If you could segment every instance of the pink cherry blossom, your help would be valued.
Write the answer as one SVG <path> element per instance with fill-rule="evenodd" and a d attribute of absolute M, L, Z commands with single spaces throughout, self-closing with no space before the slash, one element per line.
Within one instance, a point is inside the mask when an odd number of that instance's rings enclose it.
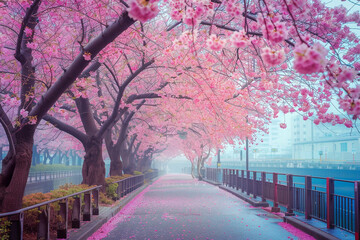
<path fill-rule="evenodd" d="M 324 68 L 327 62 L 326 57 L 328 51 L 319 43 L 315 43 L 313 46 L 309 47 L 305 44 L 303 43 L 301 44 L 296 46 L 294 50 L 294 69 L 298 72 L 302 74 L 307 74 L 316 73 L 324 71 Z"/>

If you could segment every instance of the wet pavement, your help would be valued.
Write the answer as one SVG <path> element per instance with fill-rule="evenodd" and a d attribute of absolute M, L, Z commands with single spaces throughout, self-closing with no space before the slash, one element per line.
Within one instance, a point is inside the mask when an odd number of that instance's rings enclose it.
<path fill-rule="evenodd" d="M 276 240 L 287 239 L 304 239 L 309 240 L 313 238 L 287 224 L 280 218 L 259 208 L 255 208 L 231 194 L 209 184 L 192 179 L 190 175 L 167 175 L 160 178 L 142 192 L 128 204 L 116 215 L 89 238 L 90 240 L 99 239 L 119 240 L 126 239 L 135 239 L 139 240 L 148 239 L 226 239 L 271 239 Z"/>

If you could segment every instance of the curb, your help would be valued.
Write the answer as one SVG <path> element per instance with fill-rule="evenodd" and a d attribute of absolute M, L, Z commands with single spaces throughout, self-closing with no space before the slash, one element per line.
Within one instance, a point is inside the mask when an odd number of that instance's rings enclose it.
<path fill-rule="evenodd" d="M 256 200 L 249 198 L 247 195 L 236 192 L 229 188 L 221 185 L 220 184 L 219 188 L 224 190 L 230 193 L 247 202 L 251 204 L 252 206 L 257 207 L 269 207 L 269 203 L 265 202 L 256 201 Z"/>
<path fill-rule="evenodd" d="M 294 217 L 289 216 L 285 216 L 284 218 L 284 222 L 288 223 L 295 227 L 312 236 L 317 239 L 322 240 L 340 240 L 340 239 L 330 234 L 325 232 L 320 229 L 310 225 Z"/>
<path fill-rule="evenodd" d="M 104 209 L 105 213 L 102 214 L 104 215 L 100 215 L 95 219 L 90 222 L 85 223 L 77 232 L 69 232 L 68 234 L 68 238 L 66 239 L 73 240 L 85 240 L 89 237 L 94 233 L 104 224 L 111 218 L 117 214 L 121 209 L 133 199 L 141 192 L 159 178 L 157 177 L 130 193 L 123 199 L 121 200 L 114 206 L 109 209 Z"/>
<path fill-rule="evenodd" d="M 204 178 L 200 181 L 203 181 L 215 186 L 219 186 L 222 184 L 220 183 L 208 180 Z"/>

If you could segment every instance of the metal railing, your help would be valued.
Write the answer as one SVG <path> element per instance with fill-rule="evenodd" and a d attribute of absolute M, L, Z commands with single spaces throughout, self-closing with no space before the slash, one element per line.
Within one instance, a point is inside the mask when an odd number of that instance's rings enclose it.
<path fill-rule="evenodd" d="M 10 229 L 10 239 L 12 240 L 23 239 L 24 221 L 24 213 L 30 210 L 37 209 L 39 210 L 38 219 L 38 226 L 37 239 L 50 239 L 50 223 L 51 209 L 50 204 L 59 202 L 60 210 L 55 214 L 61 218 L 56 217 L 57 221 L 57 238 L 67 238 L 68 220 L 69 209 L 68 202 L 68 198 L 74 198 L 72 209 L 72 228 L 80 228 L 81 211 L 82 213 L 83 221 L 91 221 L 91 215 L 99 215 L 99 189 L 103 186 L 96 186 L 79 192 L 55 199 L 37 204 L 14 211 L 0 214 L 0 218 L 6 218 L 11 222 Z M 84 205 L 82 208 L 81 199 L 81 193 L 83 196 Z"/>
<path fill-rule="evenodd" d="M 80 170 L 65 170 L 63 171 L 48 171 L 34 172 L 30 172 L 28 176 L 27 183 L 39 182 L 44 181 L 56 179 L 66 177 L 68 177 L 80 175 L 82 174 L 82 171 Z"/>
<path fill-rule="evenodd" d="M 133 191 L 144 184 L 145 176 L 146 175 L 138 175 L 123 179 L 114 182 L 112 183 L 117 183 L 118 185 L 116 192 L 117 196 L 116 199 L 119 199 L 124 196 Z"/>
<path fill-rule="evenodd" d="M 314 218 L 327 223 L 327 228 L 332 228 L 337 227 L 353 233 L 359 237 L 360 227 L 360 181 L 353 181 L 298 175 L 265 172 L 249 171 L 233 169 L 206 168 L 206 179 L 220 183 L 226 186 L 240 190 L 248 195 L 252 194 L 254 198 L 259 197 L 264 201 L 269 200 L 273 202 L 273 206 L 272 211 L 280 211 L 279 205 L 286 207 L 287 210 L 286 215 L 293 215 L 294 210 L 304 214 L 306 219 Z M 334 193 L 345 184 L 351 184 L 354 192 L 350 191 L 349 197 Z"/>
<path fill-rule="evenodd" d="M 159 171 L 156 169 L 152 169 L 152 172 L 147 172 L 143 175 L 145 175 L 145 180 L 150 180 L 154 178 L 159 176 Z"/>
<path fill-rule="evenodd" d="M 81 214 L 83 221 L 91 221 L 91 215 L 99 215 L 99 191 L 102 186 L 96 186 L 86 190 L 55 199 L 37 204 L 14 211 L 0 214 L 0 219 L 5 219 L 10 221 L 10 240 L 23 240 L 24 224 L 24 216 L 26 212 L 34 209 L 38 209 L 38 224 L 37 239 L 50 239 L 50 218 L 51 212 L 55 214 L 55 219 L 57 219 L 57 238 L 67 238 L 69 211 L 68 201 L 70 197 L 74 199 L 71 211 L 71 228 L 80 228 Z M 158 171 L 154 170 L 153 172 L 148 172 L 141 175 L 137 175 L 114 182 L 118 184 L 117 191 L 117 199 L 126 195 L 144 184 L 144 180 L 150 180 L 158 176 Z M 59 203 L 59 211 L 55 211 L 50 205 L 54 203 Z M 83 193 L 83 198 L 84 204 L 82 204 L 81 196 Z"/>

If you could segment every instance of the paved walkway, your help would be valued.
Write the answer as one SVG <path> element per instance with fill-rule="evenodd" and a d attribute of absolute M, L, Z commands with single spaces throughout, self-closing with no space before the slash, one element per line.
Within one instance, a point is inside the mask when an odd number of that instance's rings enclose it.
<path fill-rule="evenodd" d="M 142 240 L 147 239 L 219 239 L 247 239 L 251 240 L 262 239 L 271 239 L 276 240 L 287 239 L 314 239 L 287 224 L 283 223 L 282 219 L 259 208 L 254 208 L 231 194 L 209 184 L 192 179 L 189 175 L 167 175 L 160 178 L 142 192 L 88 239 L 111 239 L 115 240 L 130 239 Z"/>

